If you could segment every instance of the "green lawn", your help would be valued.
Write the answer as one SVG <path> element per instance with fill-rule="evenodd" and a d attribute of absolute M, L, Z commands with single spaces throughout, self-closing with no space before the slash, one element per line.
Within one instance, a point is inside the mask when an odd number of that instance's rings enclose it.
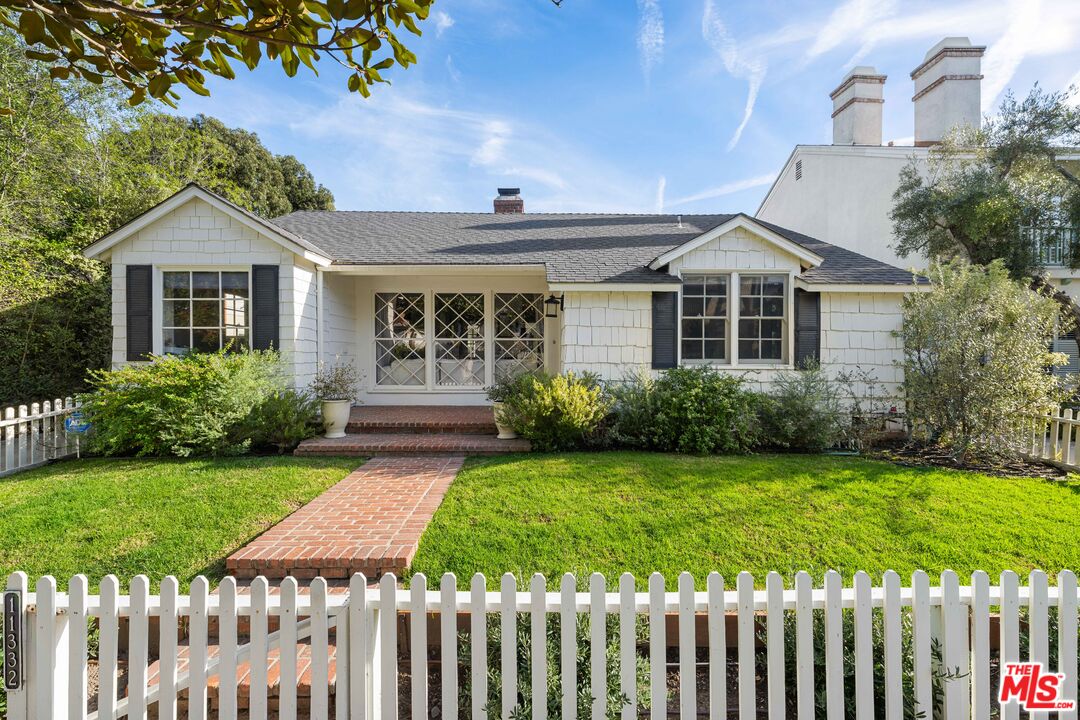
<path fill-rule="evenodd" d="M 888 568 L 907 576 L 917 568 L 935 574 L 949 568 L 965 575 L 980 568 L 994 575 L 1007 568 L 1023 573 L 1039 566 L 1049 572 L 1080 567 L 1080 483 L 998 478 L 957 471 L 906 468 L 857 458 L 790 455 L 700 458 L 637 453 L 612 453 L 511 457 L 471 462 L 457 479 L 423 537 L 412 569 L 432 577 L 453 570 L 461 582 L 479 570 L 491 578 L 508 571 L 524 578 L 541 571 L 554 584 L 563 572 L 603 572 L 611 582 L 621 571 L 633 572 L 641 585 L 651 571 L 660 571 L 671 581 L 684 569 L 699 578 L 716 569 L 732 581 L 739 570 L 751 571 L 760 585 L 767 571 L 778 570 L 789 583 L 797 570 L 808 570 L 818 583 L 826 569 L 838 569 L 846 579 L 859 568 L 878 578 Z"/>
<path fill-rule="evenodd" d="M 52 574 L 63 588 L 72 574 L 84 572 L 95 587 L 102 576 L 113 572 L 125 583 L 136 574 L 147 574 L 155 584 L 166 575 L 175 575 L 184 587 L 199 573 L 218 580 L 224 573 L 224 557 L 344 477 L 360 463 L 355 459 L 326 459 L 279 457 L 239 457 L 201 460 L 101 459 L 64 462 L 0 479 L 0 572 L 5 577 L 15 569 L 28 572 L 32 584 L 39 575 Z"/>

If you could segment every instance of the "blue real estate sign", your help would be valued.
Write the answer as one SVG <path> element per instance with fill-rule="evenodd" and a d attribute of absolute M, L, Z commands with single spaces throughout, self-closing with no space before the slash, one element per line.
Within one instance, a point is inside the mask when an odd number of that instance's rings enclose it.
<path fill-rule="evenodd" d="M 70 433 L 84 434 L 90 429 L 90 423 L 85 418 L 82 411 L 74 410 L 64 421 L 65 430 Z"/>

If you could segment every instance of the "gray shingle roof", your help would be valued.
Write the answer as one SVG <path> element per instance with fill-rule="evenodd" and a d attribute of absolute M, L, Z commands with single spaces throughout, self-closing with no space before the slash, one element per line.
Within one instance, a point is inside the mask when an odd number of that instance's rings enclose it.
<path fill-rule="evenodd" d="M 731 214 L 682 216 L 681 228 L 675 215 L 437 213 L 432 212 L 301 211 L 274 219 L 272 223 L 318 247 L 337 264 L 376 265 L 544 265 L 549 282 L 671 283 L 671 275 L 647 268 L 660 255 L 735 217 Z M 860 255 L 767 223 L 761 224 L 825 258 L 824 263 L 800 276 L 808 283 L 870 283 L 909 284 L 912 278 L 910 273 Z"/>

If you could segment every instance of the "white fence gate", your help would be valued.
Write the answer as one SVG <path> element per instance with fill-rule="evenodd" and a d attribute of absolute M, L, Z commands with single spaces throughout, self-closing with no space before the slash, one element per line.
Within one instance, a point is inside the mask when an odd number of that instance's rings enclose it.
<path fill-rule="evenodd" d="M 51 460 L 64 458 L 77 453 L 78 436 L 67 431 L 63 420 L 77 408 L 74 400 L 69 397 L 64 400 L 59 399 L 15 407 L 6 407 L 0 415 L 0 476 L 6 475 L 40 465 Z"/>
<path fill-rule="evenodd" d="M 624 573 L 611 593 L 603 575 L 591 575 L 584 593 L 573 575 L 563 576 L 559 592 L 548 592 L 546 578 L 536 575 L 522 593 L 513 575 L 503 576 L 500 591 L 490 592 L 482 574 L 461 591 L 450 573 L 431 591 L 421 574 L 405 590 L 388 574 L 372 587 L 361 574 L 351 578 L 347 593 L 334 594 L 320 577 L 303 594 L 291 577 L 274 590 L 259 577 L 245 594 L 227 577 L 212 594 L 204 577 L 193 581 L 189 595 L 179 595 L 176 579 L 165 578 L 159 595 L 150 595 L 147 578 L 135 577 L 126 596 L 113 576 L 103 579 L 98 596 L 89 594 L 85 576 L 73 577 L 67 593 L 58 593 L 52 577 L 42 577 L 30 593 L 24 573 L 9 577 L 4 609 L 17 619 L 6 629 L 5 648 L 25 681 L 8 695 L 9 718 L 19 720 L 174 717 L 182 690 L 189 701 L 190 718 L 207 718 L 208 681 L 217 678 L 220 689 L 217 717 L 233 720 L 242 704 L 251 720 L 263 720 L 270 711 L 287 720 L 297 716 L 297 643 L 310 644 L 311 718 L 397 718 L 400 692 L 411 701 L 411 718 L 429 717 L 429 690 L 436 690 L 441 718 L 488 718 L 489 668 L 501 670 L 501 706 L 490 711 L 507 719 L 517 706 L 519 662 L 516 627 L 527 627 L 532 644 L 526 662 L 534 720 L 547 717 L 549 673 L 562 677 L 561 718 L 576 720 L 580 682 L 593 689 L 588 715 L 598 720 L 608 711 L 607 678 L 611 668 L 628 703 L 619 710 L 623 720 L 632 720 L 648 699 L 650 718 L 728 718 L 729 673 L 735 690 L 730 704 L 741 720 L 794 717 L 809 720 L 815 716 L 815 655 L 824 654 L 825 719 L 842 720 L 852 699 L 855 718 L 900 720 L 914 710 L 929 718 L 988 720 L 998 712 L 992 670 L 998 663 L 1031 659 L 1066 674 L 1064 697 L 1077 699 L 1077 579 L 1071 571 L 1060 572 L 1052 588 L 1045 573 L 1034 570 L 1023 587 L 1015 573 L 1003 572 L 994 586 L 985 572 L 975 572 L 966 587 L 948 570 L 933 587 L 927 574 L 915 571 L 908 587 L 890 570 L 878 586 L 862 571 L 844 588 L 839 573 L 829 571 L 818 589 L 804 571 L 796 575 L 793 589 L 785 589 L 779 574 L 770 572 L 761 591 L 747 572 L 739 574 L 732 589 L 714 572 L 700 584 L 684 573 L 671 593 L 658 573 L 648 579 L 648 592 L 636 592 L 634 577 Z M 580 613 L 589 616 L 589 671 L 578 678 L 576 622 Z M 438 619 L 440 686 L 430 689 L 428 620 Z M 98 686 L 91 699 L 88 693 L 88 632 L 96 624 L 98 632 Z M 559 617 L 560 668 L 548 668 L 547 619 Z M 488 616 L 503 629 L 497 662 L 488 663 Z M 269 654 L 281 649 L 273 672 L 280 676 L 275 709 L 268 709 Z M 647 657 L 649 687 L 639 696 L 635 664 Z M 458 707 L 459 674 L 468 676 L 471 705 Z M 1017 720 L 1020 709 L 1012 704 L 999 707 L 1002 720 Z M 331 697 L 330 643 L 336 643 L 336 680 Z M 705 666 L 707 689 L 699 706 L 698 665 Z M 853 699 L 845 686 L 845 664 L 854 663 Z M 249 697 L 237 698 L 239 676 L 249 679 Z M 470 638 L 470 656 L 458 657 L 459 638 Z M 945 670 L 954 677 L 938 684 L 942 695 L 935 701 L 935 679 Z M 814 616 L 825 620 L 823 642 L 814 631 Z M 1051 615 L 1056 615 L 1055 657 L 1051 657 Z M 845 647 L 845 628 L 851 622 L 854 645 Z M 157 659 L 156 679 L 148 679 L 148 666 Z M 875 679 L 875 662 L 883 666 L 883 682 Z M 1021 658 L 1022 637 L 1027 640 L 1027 657 Z M 1058 717 L 1076 719 L 1075 710 Z M 613 642 L 618 652 L 603 652 Z"/>

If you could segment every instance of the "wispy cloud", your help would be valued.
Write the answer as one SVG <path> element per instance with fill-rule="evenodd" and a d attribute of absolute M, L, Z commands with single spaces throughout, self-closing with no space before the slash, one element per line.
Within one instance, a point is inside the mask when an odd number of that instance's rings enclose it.
<path fill-rule="evenodd" d="M 452 81 L 456 83 L 461 81 L 461 73 L 457 68 L 453 60 L 452 55 L 448 54 L 445 60 L 445 66 L 448 74 Z"/>
<path fill-rule="evenodd" d="M 713 0 L 706 0 L 702 17 L 702 34 L 710 46 L 720 57 L 726 70 L 730 74 L 747 82 L 747 97 L 742 118 L 727 145 L 727 151 L 732 150 L 738 143 L 753 113 L 758 94 L 767 71 L 766 63 L 760 58 L 747 56 L 740 48 L 717 13 Z"/>
<path fill-rule="evenodd" d="M 351 95 L 338 96 L 331 104 L 305 108 L 288 122 L 289 131 L 314 143 L 332 142 L 340 149 L 331 168 L 320 174 L 335 190 L 340 208 L 454 210 L 486 208 L 492 190 L 500 184 L 521 184 L 532 211 L 640 211 L 652 209 L 654 201 L 652 184 L 630 176 L 546 128 L 512 116 L 458 109 L 432 102 L 424 91 L 397 86 L 394 93 L 375 94 L 367 100 Z"/>
<path fill-rule="evenodd" d="M 664 211 L 665 203 L 666 177 L 662 175 L 658 179 L 656 191 L 655 212 L 659 214 Z"/>
<path fill-rule="evenodd" d="M 447 30 L 455 24 L 454 19 L 446 12 L 440 10 L 434 12 L 430 18 L 434 22 L 437 36 L 440 36 Z"/>
<path fill-rule="evenodd" d="M 836 8 L 825 22 L 814 34 L 814 40 L 805 53 L 806 60 L 811 60 L 844 44 L 859 36 L 868 28 L 887 19 L 894 14 L 897 8 L 896 0 L 849 0 Z"/>
<path fill-rule="evenodd" d="M 650 80 L 652 70 L 662 59 L 664 47 L 664 22 L 659 0 L 637 0 L 637 4 L 639 16 L 637 42 L 642 70 L 646 81 Z"/>
<path fill-rule="evenodd" d="M 729 195 L 746 190 L 771 184 L 775 179 L 777 175 L 775 172 L 730 182 L 687 196 L 667 202 L 668 207 L 681 205 L 708 199 Z"/>
<path fill-rule="evenodd" d="M 995 107 L 997 99 L 1007 87 L 1021 63 L 1039 40 L 1039 31 L 1043 6 L 1042 0 L 1021 0 L 1012 2 L 1009 13 L 1010 22 L 1003 35 L 995 42 L 989 46 L 983 60 L 982 111 L 987 111 Z"/>

